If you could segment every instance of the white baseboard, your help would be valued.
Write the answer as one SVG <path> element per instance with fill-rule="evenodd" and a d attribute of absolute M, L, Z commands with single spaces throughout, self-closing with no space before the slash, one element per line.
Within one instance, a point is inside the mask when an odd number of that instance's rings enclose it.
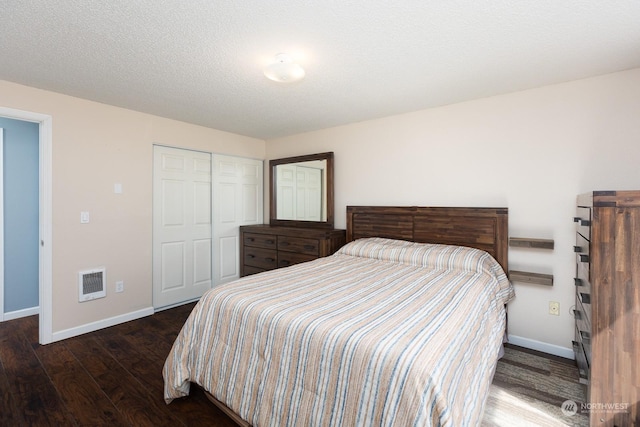
<path fill-rule="evenodd" d="M 153 307 L 149 307 L 140 310 L 109 318 L 68 329 L 56 332 L 54 332 L 52 342 L 54 342 L 102 329 L 133 320 L 152 315 L 154 311 Z"/>
<path fill-rule="evenodd" d="M 508 335 L 508 342 L 512 344 L 526 348 L 569 359 L 575 359 L 574 353 L 572 348 L 567 348 L 534 340 L 527 338 L 512 335 Z"/>
<path fill-rule="evenodd" d="M 7 321 L 38 314 L 40 310 L 39 306 L 34 307 L 18 310 L 10 312 L 4 313 L 4 321 Z"/>

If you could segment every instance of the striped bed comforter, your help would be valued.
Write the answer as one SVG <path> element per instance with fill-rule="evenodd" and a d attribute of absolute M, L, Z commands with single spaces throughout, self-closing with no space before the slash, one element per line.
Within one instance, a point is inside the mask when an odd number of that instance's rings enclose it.
<path fill-rule="evenodd" d="M 479 426 L 503 337 L 506 316 L 504 306 L 514 295 L 513 288 L 498 263 L 486 252 L 464 247 L 427 244 L 372 238 L 349 243 L 332 256 L 243 278 L 208 291 L 194 308 L 176 340 L 163 368 L 166 403 L 188 394 L 191 382 L 197 383 L 254 426 Z"/>

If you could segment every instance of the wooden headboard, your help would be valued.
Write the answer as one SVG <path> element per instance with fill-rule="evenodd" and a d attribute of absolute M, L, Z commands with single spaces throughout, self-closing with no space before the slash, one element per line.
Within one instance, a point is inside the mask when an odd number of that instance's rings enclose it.
<path fill-rule="evenodd" d="M 508 269 L 508 208 L 430 207 L 357 206 L 347 206 L 347 225 L 346 238 L 347 242 L 366 237 L 382 237 L 426 243 L 448 244 L 472 247 L 484 250 L 492 255 L 500 264 L 506 273 Z"/>

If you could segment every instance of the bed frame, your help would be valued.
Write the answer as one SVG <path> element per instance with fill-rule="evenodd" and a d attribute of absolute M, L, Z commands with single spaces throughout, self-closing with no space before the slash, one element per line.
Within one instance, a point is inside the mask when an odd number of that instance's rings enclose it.
<path fill-rule="evenodd" d="M 346 242 L 367 237 L 382 237 L 426 243 L 438 243 L 472 247 L 484 250 L 493 256 L 507 273 L 508 269 L 508 208 L 435 207 L 360 206 L 347 206 Z"/>
<path fill-rule="evenodd" d="M 487 251 L 497 260 L 506 272 L 508 268 L 508 208 L 430 207 L 355 206 L 347 206 L 346 242 L 366 237 L 382 237 L 426 243 L 448 244 L 472 247 Z M 236 422 L 239 426 L 250 427 L 250 425 L 224 404 L 205 391 L 207 398 Z"/>

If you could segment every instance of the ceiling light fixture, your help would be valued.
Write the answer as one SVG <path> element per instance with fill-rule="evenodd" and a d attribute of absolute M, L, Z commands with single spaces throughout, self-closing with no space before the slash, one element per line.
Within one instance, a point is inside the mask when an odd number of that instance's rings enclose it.
<path fill-rule="evenodd" d="M 293 62 L 289 55 L 281 53 L 277 55 L 276 54 L 274 62 L 267 66 L 264 70 L 264 75 L 271 80 L 282 83 L 292 83 L 301 80 L 305 75 L 304 69 L 298 64 Z"/>

